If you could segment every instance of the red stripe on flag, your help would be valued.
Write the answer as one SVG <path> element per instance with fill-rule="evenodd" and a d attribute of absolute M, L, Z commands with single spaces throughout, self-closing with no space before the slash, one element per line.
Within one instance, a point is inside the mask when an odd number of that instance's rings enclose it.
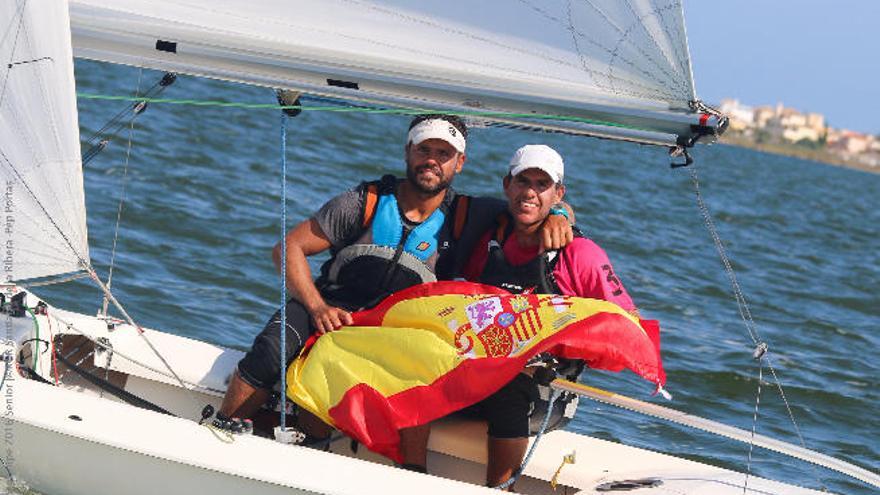
<path fill-rule="evenodd" d="M 386 397 L 366 383 L 359 384 L 346 391 L 339 403 L 329 408 L 328 413 L 340 430 L 356 439 L 369 449 L 400 462 L 398 430 L 427 423 L 461 409 L 488 397 L 516 376 L 532 356 L 545 352 L 561 357 L 585 360 L 591 368 L 619 371 L 627 367 L 653 383 L 665 384 L 665 378 L 656 341 L 652 338 L 646 338 L 643 329 L 621 314 L 600 313 L 571 324 L 532 347 L 525 353 L 514 357 L 467 359 L 450 371 L 429 384 L 413 387 L 391 396 Z"/>

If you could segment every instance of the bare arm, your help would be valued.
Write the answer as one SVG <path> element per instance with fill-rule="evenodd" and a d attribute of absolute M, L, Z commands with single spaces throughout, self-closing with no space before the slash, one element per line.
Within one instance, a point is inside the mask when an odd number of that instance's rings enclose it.
<path fill-rule="evenodd" d="M 560 249 L 572 242 L 573 238 L 573 233 L 572 226 L 575 222 L 575 217 L 574 212 L 570 205 L 564 201 L 560 204 L 570 214 L 568 219 L 561 215 L 548 215 L 544 221 L 540 228 L 541 240 L 541 252 Z"/>
<path fill-rule="evenodd" d="M 286 269 L 285 280 L 294 297 L 302 303 L 310 314 L 319 334 L 337 329 L 343 325 L 347 325 L 353 323 L 350 314 L 343 309 L 327 305 L 315 285 L 312 276 L 307 257 L 324 251 L 330 248 L 331 243 L 315 220 L 309 219 L 299 224 L 285 236 L 286 252 Z M 272 257 L 277 270 L 281 270 L 281 247 L 280 242 L 273 248 Z"/>

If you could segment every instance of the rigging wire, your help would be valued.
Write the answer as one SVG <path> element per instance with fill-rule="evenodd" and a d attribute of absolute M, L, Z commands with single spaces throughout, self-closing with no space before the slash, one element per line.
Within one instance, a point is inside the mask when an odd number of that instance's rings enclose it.
<path fill-rule="evenodd" d="M 123 209 L 126 197 L 126 188 L 128 181 L 128 174 L 133 137 L 134 129 L 134 121 L 139 112 L 132 112 L 129 122 L 129 130 L 125 157 L 124 161 L 123 176 L 121 179 L 121 189 L 120 196 L 117 208 L 117 213 L 108 272 L 107 286 L 109 289 L 112 285 L 112 279 L 114 270 L 116 253 Z M 106 295 L 103 299 L 101 313 L 105 318 L 107 314 L 109 301 Z M 143 69 L 139 69 L 136 91 L 136 96 L 140 95 L 140 89 L 143 73 Z M 85 157 L 83 162 L 86 162 Z"/>
<path fill-rule="evenodd" d="M 766 359 L 768 368 L 774 378 L 774 382 L 784 403 L 789 418 L 793 425 L 796 434 L 802 447 L 806 449 L 806 443 L 799 426 L 796 420 L 792 409 L 783 389 L 781 381 L 778 376 L 769 356 L 764 356 L 764 359 Z M 823 491 L 828 491 L 815 466 L 811 465 L 815 477 Z"/>
<path fill-rule="evenodd" d="M 117 215 L 112 246 L 108 275 L 107 286 L 111 288 L 117 246 L 123 208 L 126 195 L 127 177 L 128 173 L 134 128 L 134 120 L 140 112 L 133 110 L 129 122 L 129 128 L 128 139 L 124 164 L 124 168 L 121 187 L 121 192 L 117 210 Z M 141 83 L 144 69 L 140 69 L 139 72 L 135 96 L 139 96 Z M 106 318 L 109 303 L 108 298 L 104 297 L 102 309 L 102 313 Z"/>
<path fill-rule="evenodd" d="M 744 296 L 722 241 L 718 233 L 713 219 L 703 198 L 700 188 L 696 165 L 690 168 L 691 178 L 695 193 L 697 204 L 707 229 L 710 235 L 724 267 L 727 276 L 732 287 L 740 315 L 748 331 L 750 337 L 754 345 L 758 346 L 762 343 L 750 310 Z"/>
<path fill-rule="evenodd" d="M 763 361 L 759 358 L 757 359 L 758 373 L 758 378 L 754 411 L 752 420 L 751 437 L 749 444 L 747 463 L 744 483 L 743 486 L 743 494 L 746 495 L 748 490 L 748 485 L 751 474 L 751 467 L 753 458 L 754 444 L 754 439 L 756 434 L 759 412 L 760 398 L 762 389 L 763 373 Z"/>
<path fill-rule="evenodd" d="M 95 282 L 105 295 L 121 313 L 126 321 L 137 330 L 138 335 L 146 344 L 176 380 L 189 394 L 194 403 L 198 403 L 193 393 L 170 365 L 165 358 L 151 342 L 141 327 L 135 323 L 133 319 L 110 291 L 97 274 L 88 259 L 81 254 L 64 230 L 58 224 L 55 219 L 48 211 L 46 207 L 31 187 L 23 175 L 4 152 L 0 149 L 0 158 L 11 171 L 15 177 L 22 185 L 25 191 L 68 247 L 70 251 L 76 258 L 81 269 L 87 272 L 90 278 Z"/>
<path fill-rule="evenodd" d="M 70 330 L 83 337 L 95 345 L 116 356 L 149 371 L 174 380 L 175 376 L 166 371 L 145 363 L 135 358 L 123 353 L 80 329 L 70 322 L 57 315 L 52 315 L 56 320 Z M 190 382 L 186 382 L 185 389 L 198 389 L 203 393 L 211 394 L 222 393 L 221 391 Z"/>
<path fill-rule="evenodd" d="M 140 70 L 137 91 L 130 104 L 120 110 L 89 138 L 85 141 L 89 148 L 83 153 L 82 164 L 86 165 L 105 149 L 127 123 L 124 119 L 129 114 L 129 123 L 147 110 L 148 102 L 144 99 L 156 97 L 176 81 L 176 74 L 171 72 L 165 73 L 162 78 L 151 86 L 141 94 L 140 87 L 143 69 Z"/>
<path fill-rule="evenodd" d="M 783 401 L 789 418 L 802 448 L 806 449 L 806 443 L 784 392 L 782 384 L 770 359 L 768 346 L 759 336 L 756 325 L 742 290 L 738 282 L 731 263 L 711 215 L 702 195 L 696 166 L 690 166 L 690 173 L 698 208 L 724 267 L 726 274 L 731 285 L 741 318 L 755 347 L 753 357 L 761 363 L 765 362 L 774 379 L 775 384 Z M 824 491 L 828 490 L 814 465 L 810 464 L 816 481 Z M 758 394 L 756 398 L 756 419 L 758 405 L 760 398 L 760 387 L 763 374 L 763 364 L 759 370 L 758 387 Z M 748 463 L 750 470 L 752 442 L 750 446 Z M 754 423 L 753 429 L 757 427 Z"/>
<path fill-rule="evenodd" d="M 281 261 L 280 265 L 281 277 L 281 312 L 280 316 L 281 322 L 279 329 L 280 335 L 280 382 L 281 386 L 280 403 L 280 420 L 279 425 L 282 432 L 286 431 L 286 397 L 287 393 L 286 374 L 287 369 L 286 342 L 286 307 L 287 303 L 286 284 L 286 205 L 287 202 L 286 193 L 287 164 L 286 159 L 286 139 L 287 115 L 283 110 L 281 114 L 280 131 L 281 179 Z"/>

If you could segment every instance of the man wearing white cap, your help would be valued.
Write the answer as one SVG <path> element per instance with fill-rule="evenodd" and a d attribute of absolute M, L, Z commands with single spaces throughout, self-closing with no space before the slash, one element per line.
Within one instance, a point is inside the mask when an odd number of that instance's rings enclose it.
<path fill-rule="evenodd" d="M 349 311 L 373 305 L 393 292 L 418 283 L 456 276 L 461 257 L 454 254 L 470 252 L 456 247 L 465 227 L 478 233 L 487 227 L 496 212 L 503 210 L 503 202 L 483 198 L 470 198 L 456 194 L 449 185 L 465 163 L 467 128 L 458 117 L 444 115 L 417 116 L 411 123 L 405 148 L 406 180 L 388 175 L 377 181 L 364 182 L 328 201 L 310 218 L 299 224 L 286 235 L 286 281 L 294 296 L 286 305 L 286 355 L 288 363 L 296 357 L 308 336 L 335 330 L 352 321 Z M 280 375 L 280 310 L 271 319 L 255 340 L 251 349 L 240 362 L 227 390 L 220 413 L 230 417 L 252 418 L 267 400 Z M 548 248 L 558 247 L 571 239 L 571 228 L 566 218 L 556 218 L 545 226 Z M 329 250 L 332 256 L 323 266 L 318 281 L 313 281 L 307 257 Z M 414 456 L 409 456 L 403 441 L 404 461 L 424 470 L 424 453 L 418 447 Z M 281 243 L 273 250 L 273 259 L 280 270 Z"/>
<path fill-rule="evenodd" d="M 565 195 L 563 159 L 556 151 L 546 145 L 525 145 L 514 153 L 503 181 L 504 192 L 509 206 L 477 243 L 463 271 L 464 278 L 501 287 L 517 293 L 531 288 L 534 293 L 569 295 L 608 300 L 637 315 L 636 308 L 614 271 L 605 252 L 594 242 L 578 234 L 573 241 L 561 249 L 542 251 L 539 227 Z M 489 461 L 487 467 L 487 485 L 496 486 L 510 478 L 522 462 L 531 428 L 529 416 L 539 403 L 537 384 L 527 373 L 520 373 L 514 380 L 484 401 L 468 408 L 467 412 L 483 417 L 489 422 Z M 558 421 L 567 421 L 562 412 L 565 403 L 575 399 L 562 397 L 554 406 L 559 406 Z M 582 366 L 576 365 L 571 368 L 575 379 Z"/>

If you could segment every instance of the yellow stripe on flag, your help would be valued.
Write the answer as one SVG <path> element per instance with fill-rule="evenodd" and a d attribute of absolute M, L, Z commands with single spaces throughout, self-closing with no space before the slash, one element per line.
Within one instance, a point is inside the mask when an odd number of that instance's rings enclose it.
<path fill-rule="evenodd" d="M 551 335 L 580 320 L 600 313 L 621 314 L 644 334 L 638 320 L 615 304 L 600 300 L 548 295 L 472 295 L 453 294 L 421 297 L 399 301 L 384 313 L 380 326 L 345 327 L 321 336 L 307 355 L 296 360 L 288 370 L 288 395 L 298 404 L 332 425 L 328 411 L 353 387 L 365 383 L 386 397 L 420 386 L 431 384 L 467 359 L 490 357 L 509 357 L 522 355 Z"/>
<path fill-rule="evenodd" d="M 374 327 L 344 327 L 339 330 L 325 334 L 317 341 L 306 358 L 296 360 L 288 369 L 289 396 L 296 402 L 329 424 L 333 424 L 327 410 L 338 403 L 350 388 L 365 382 L 386 397 L 414 387 L 431 383 L 451 370 L 461 361 L 454 349 L 437 334 L 426 330 L 411 328 Z M 419 361 L 411 359 L 411 355 L 418 353 Z M 309 360 L 312 354 L 320 359 Z"/>

